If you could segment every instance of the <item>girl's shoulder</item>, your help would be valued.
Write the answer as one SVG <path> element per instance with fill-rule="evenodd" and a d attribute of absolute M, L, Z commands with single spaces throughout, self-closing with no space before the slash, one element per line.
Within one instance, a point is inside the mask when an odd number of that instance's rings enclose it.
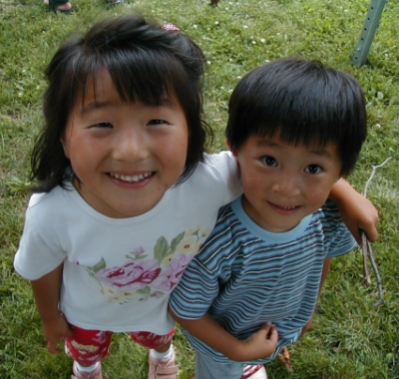
<path fill-rule="evenodd" d="M 27 209 L 27 214 L 39 215 L 44 218 L 51 216 L 53 214 L 60 214 L 63 208 L 70 206 L 71 201 L 74 190 L 72 186 L 67 186 L 64 188 L 58 186 L 49 192 L 43 193 L 35 193 L 30 197 Z"/>
<path fill-rule="evenodd" d="M 213 177 L 214 178 L 222 178 L 223 180 L 232 179 L 236 179 L 238 175 L 237 163 L 233 155 L 228 151 L 224 151 L 214 154 L 204 154 L 204 161 L 199 163 L 194 173 L 195 175 L 200 176 L 200 175 Z"/>
<path fill-rule="evenodd" d="M 229 151 L 225 151 L 215 154 L 205 154 L 204 161 L 199 163 L 197 167 L 189 179 L 187 180 L 185 189 L 189 189 L 193 193 L 197 192 L 218 197 L 221 199 L 218 203 L 218 207 L 231 201 L 239 195 L 242 191 L 239 179 L 237 163 L 233 155 Z"/>

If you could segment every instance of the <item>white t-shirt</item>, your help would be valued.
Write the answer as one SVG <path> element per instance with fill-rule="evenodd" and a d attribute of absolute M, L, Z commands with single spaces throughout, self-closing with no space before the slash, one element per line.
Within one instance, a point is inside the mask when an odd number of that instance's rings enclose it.
<path fill-rule="evenodd" d="M 241 191 L 237 175 L 236 161 L 229 152 L 214 155 L 206 155 L 205 163 L 200 163 L 193 173 L 185 182 L 168 190 L 158 204 L 147 213 L 133 218 L 116 219 L 104 216 L 89 206 L 71 184 L 68 189 L 57 187 L 48 193 L 35 194 L 31 197 L 27 211 L 24 230 L 14 262 L 15 270 L 26 279 L 35 280 L 48 273 L 64 262 L 63 281 L 61 295 L 60 308 L 70 323 L 81 328 L 119 332 L 138 331 L 148 331 L 161 335 L 168 333 L 175 323 L 167 312 L 168 301 L 171 292 L 181 277 L 183 271 L 215 225 L 219 208 L 237 197 Z"/>

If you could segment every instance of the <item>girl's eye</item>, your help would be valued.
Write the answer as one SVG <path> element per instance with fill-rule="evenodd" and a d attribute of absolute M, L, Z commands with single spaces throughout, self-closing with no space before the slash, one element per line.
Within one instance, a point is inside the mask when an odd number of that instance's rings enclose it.
<path fill-rule="evenodd" d="M 305 168 L 305 172 L 312 174 L 318 174 L 322 172 L 324 170 L 318 165 L 310 165 Z"/>
<path fill-rule="evenodd" d="M 154 120 L 150 120 L 148 123 L 148 125 L 156 125 L 167 124 L 167 121 L 166 121 L 162 119 L 152 119 Z"/>
<path fill-rule="evenodd" d="M 273 166 L 271 167 L 277 166 L 277 162 L 276 159 L 270 156 L 263 156 L 262 158 L 261 156 L 261 161 L 264 165 L 269 166 Z"/>
<path fill-rule="evenodd" d="M 113 128 L 113 125 L 111 123 L 107 122 L 102 122 L 98 123 L 94 125 L 93 126 L 93 127 L 102 128 Z"/>

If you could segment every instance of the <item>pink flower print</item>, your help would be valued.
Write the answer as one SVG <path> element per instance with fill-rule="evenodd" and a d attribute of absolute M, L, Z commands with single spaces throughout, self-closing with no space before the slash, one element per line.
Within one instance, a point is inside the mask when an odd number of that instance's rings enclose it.
<path fill-rule="evenodd" d="M 144 247 L 137 247 L 139 248 L 135 248 L 132 253 L 135 255 L 139 255 L 144 253 L 146 251 L 142 248 Z"/>
<path fill-rule="evenodd" d="M 152 287 L 156 289 L 171 291 L 178 282 L 184 270 L 187 266 L 191 260 L 193 256 L 189 254 L 178 254 L 173 258 L 167 266 L 163 269 L 161 274 L 153 284 Z"/>
<path fill-rule="evenodd" d="M 150 284 L 159 276 L 161 269 L 158 265 L 158 261 L 154 259 L 151 260 L 138 262 L 134 261 L 126 263 L 122 266 L 118 267 L 106 268 L 96 273 L 97 278 L 102 282 L 104 282 L 109 286 L 120 292 L 124 292 L 130 290 L 137 290 Z"/>

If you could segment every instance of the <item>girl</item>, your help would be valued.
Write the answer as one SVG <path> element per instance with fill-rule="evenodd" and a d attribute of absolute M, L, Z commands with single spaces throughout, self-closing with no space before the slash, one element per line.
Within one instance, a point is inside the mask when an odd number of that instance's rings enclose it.
<path fill-rule="evenodd" d="M 113 332 L 129 332 L 134 341 L 150 349 L 149 379 L 173 379 L 177 377 L 177 368 L 171 340 L 174 333 L 174 323 L 167 311 L 169 296 L 184 270 L 215 224 L 219 207 L 234 199 L 240 191 L 234 158 L 225 152 L 215 155 L 204 155 L 204 144 L 207 128 L 201 120 L 202 110 L 201 86 L 204 58 L 198 46 L 173 25 L 161 27 L 134 15 L 98 23 L 82 38 L 72 39 L 63 44 L 53 58 L 46 72 L 49 83 L 44 99 L 44 113 L 46 124 L 34 148 L 32 158 L 32 178 L 37 184 L 27 210 L 24 230 L 15 259 L 15 268 L 24 277 L 30 280 L 50 352 L 58 353 L 57 343 L 65 339 L 65 351 L 73 360 L 74 379 L 102 378 L 101 361 L 107 354 Z M 378 216 L 373 206 L 344 183 L 337 187 L 335 199 L 342 203 L 339 194 L 344 195 L 354 231 L 361 227 L 368 231 L 370 241 L 377 238 L 375 224 Z"/>

